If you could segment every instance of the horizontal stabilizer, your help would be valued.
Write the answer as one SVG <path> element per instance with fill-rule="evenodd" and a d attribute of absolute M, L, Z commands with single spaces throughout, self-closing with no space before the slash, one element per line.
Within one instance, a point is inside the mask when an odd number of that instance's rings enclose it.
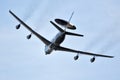
<path fill-rule="evenodd" d="M 83 37 L 84 35 L 74 33 L 65 31 L 53 22 L 51 20 L 50 23 L 56 27 L 60 32 L 65 32 L 66 36 L 67 35 L 79 36 Z"/>
<path fill-rule="evenodd" d="M 85 36 L 80 34 L 69 32 L 65 32 L 66 35 L 78 36 L 84 37 L 82 36 Z"/>
<path fill-rule="evenodd" d="M 60 32 L 64 32 L 65 31 L 53 22 L 51 20 L 50 23 L 56 27 Z"/>

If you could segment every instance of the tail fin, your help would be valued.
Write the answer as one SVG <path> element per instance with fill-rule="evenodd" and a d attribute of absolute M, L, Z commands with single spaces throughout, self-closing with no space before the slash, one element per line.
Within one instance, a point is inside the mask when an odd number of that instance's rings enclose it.
<path fill-rule="evenodd" d="M 69 32 L 65 32 L 66 35 L 78 36 L 83 37 L 85 35 L 75 33 Z"/>

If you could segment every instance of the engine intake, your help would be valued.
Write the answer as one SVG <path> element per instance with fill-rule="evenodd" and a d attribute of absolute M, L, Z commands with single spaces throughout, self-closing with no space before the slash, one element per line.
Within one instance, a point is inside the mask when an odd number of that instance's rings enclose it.
<path fill-rule="evenodd" d="M 74 55 L 74 60 L 78 60 L 79 57 L 78 53 L 75 57 Z"/>
<path fill-rule="evenodd" d="M 29 34 L 27 37 L 27 39 L 30 39 L 32 35 L 33 34 Z"/>
<path fill-rule="evenodd" d="M 16 24 L 16 29 L 19 29 L 21 25 L 19 23 L 17 26 Z"/>
<path fill-rule="evenodd" d="M 90 61 L 92 64 L 95 60 L 95 55 L 94 57 L 90 59 Z"/>

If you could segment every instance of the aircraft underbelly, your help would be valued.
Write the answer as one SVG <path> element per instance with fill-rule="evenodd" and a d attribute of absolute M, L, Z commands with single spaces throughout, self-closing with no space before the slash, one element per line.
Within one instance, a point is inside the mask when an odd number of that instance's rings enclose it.
<path fill-rule="evenodd" d="M 56 39 L 55 43 L 56 45 L 60 45 L 64 40 L 65 39 L 65 35 L 64 35 L 60 36 L 60 37 Z"/>

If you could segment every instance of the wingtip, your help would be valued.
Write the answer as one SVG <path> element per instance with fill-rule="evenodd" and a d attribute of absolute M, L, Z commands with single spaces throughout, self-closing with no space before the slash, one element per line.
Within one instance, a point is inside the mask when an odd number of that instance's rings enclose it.
<path fill-rule="evenodd" d="M 114 56 L 111 56 L 111 58 L 114 58 Z"/>
<path fill-rule="evenodd" d="M 9 13 L 11 13 L 12 12 L 9 8 Z"/>
<path fill-rule="evenodd" d="M 84 37 L 84 35 L 79 35 L 82 37 Z"/>
<path fill-rule="evenodd" d="M 109 58 L 114 58 L 114 56 L 109 56 Z"/>

